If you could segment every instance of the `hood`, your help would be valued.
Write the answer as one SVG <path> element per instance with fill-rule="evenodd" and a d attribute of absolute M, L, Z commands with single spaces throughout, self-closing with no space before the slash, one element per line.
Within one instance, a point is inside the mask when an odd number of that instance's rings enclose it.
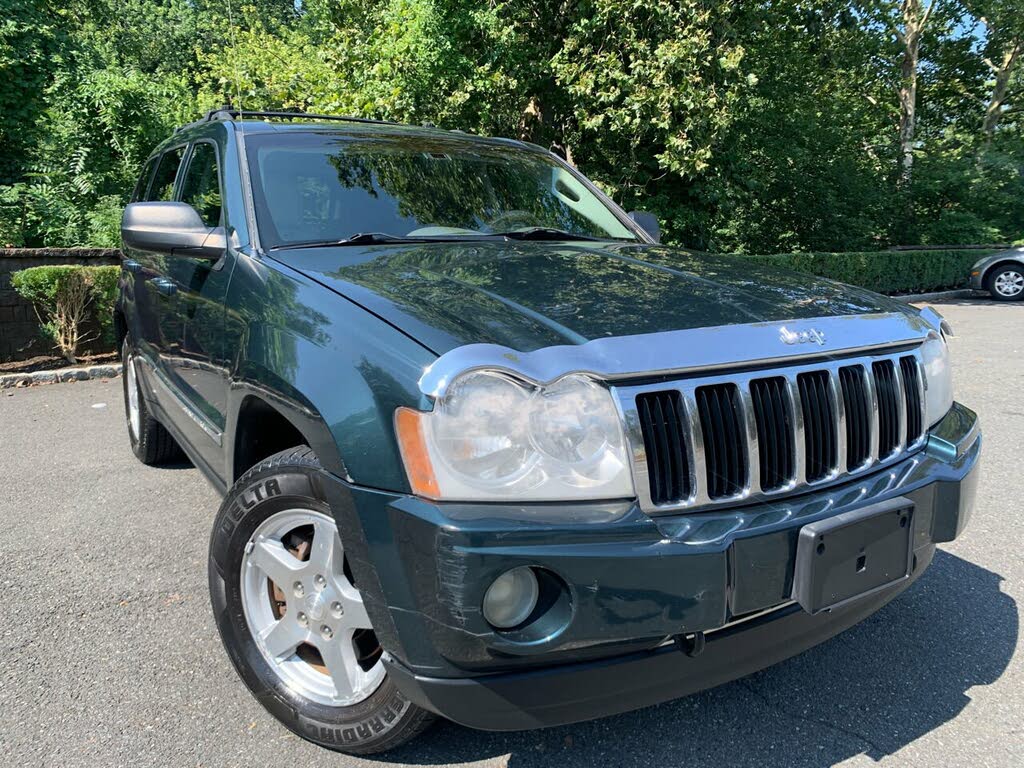
<path fill-rule="evenodd" d="M 330 247 L 276 251 L 273 256 L 393 324 L 437 354 L 471 343 L 494 343 L 524 352 L 555 345 L 581 344 L 594 339 L 735 324 L 888 312 L 915 312 L 902 302 L 821 278 L 756 265 L 741 257 L 718 256 L 658 246 L 614 243 L 476 242 Z"/>

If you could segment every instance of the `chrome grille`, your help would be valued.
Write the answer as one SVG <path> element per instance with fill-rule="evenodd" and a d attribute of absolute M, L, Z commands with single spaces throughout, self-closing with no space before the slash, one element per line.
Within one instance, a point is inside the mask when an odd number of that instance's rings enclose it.
<path fill-rule="evenodd" d="M 675 499 L 687 498 L 691 495 L 692 483 L 690 472 L 690 460 L 684 435 L 686 427 L 684 419 L 682 397 L 679 391 L 669 391 L 643 393 L 637 396 L 636 403 L 643 435 L 643 441 L 650 455 L 650 492 L 652 501 L 658 505 Z"/>
<path fill-rule="evenodd" d="M 917 353 L 904 351 L 797 365 L 781 369 L 702 376 L 664 383 L 614 387 L 624 417 L 638 496 L 643 510 L 654 513 L 693 509 L 778 497 L 804 488 L 817 487 L 894 462 L 924 443 L 925 389 Z"/>
<path fill-rule="evenodd" d="M 750 384 L 751 398 L 756 422 L 761 488 L 766 491 L 776 490 L 785 486 L 793 476 L 794 468 L 793 445 L 793 422 L 786 380 L 783 376 L 752 380 Z"/>
<path fill-rule="evenodd" d="M 871 387 L 868 381 L 865 368 L 861 365 L 840 367 L 839 374 L 846 419 L 846 471 L 855 472 L 871 459 L 872 413 Z"/>
<path fill-rule="evenodd" d="M 695 396 L 703 441 L 708 496 L 712 499 L 728 498 L 740 492 L 747 482 L 748 462 L 745 434 L 746 424 L 738 389 L 733 383 L 697 387 Z"/>
<path fill-rule="evenodd" d="M 912 356 L 902 356 L 900 360 L 900 369 L 902 377 L 906 411 L 906 441 L 912 445 L 923 436 L 923 379 L 917 359 Z"/>
<path fill-rule="evenodd" d="M 829 371 L 824 369 L 802 373 L 797 376 L 797 384 L 803 414 L 805 453 L 805 474 L 807 482 L 814 482 L 825 478 L 835 470 L 838 456 L 837 425 L 837 404 L 833 396 Z"/>

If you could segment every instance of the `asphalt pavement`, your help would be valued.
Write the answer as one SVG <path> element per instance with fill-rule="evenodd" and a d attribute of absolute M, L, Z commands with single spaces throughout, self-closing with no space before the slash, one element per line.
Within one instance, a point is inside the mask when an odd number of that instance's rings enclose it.
<path fill-rule="evenodd" d="M 395 753 L 368 760 L 331 753 L 298 739 L 268 716 L 237 679 L 217 636 L 206 597 L 206 547 L 219 497 L 192 467 L 147 468 L 133 459 L 124 429 L 120 380 L 79 382 L 0 392 L 0 764 L 12 766 L 343 766 L 434 765 L 599 767 L 604 766 L 768 767 L 781 766 L 1024 766 L 1024 657 L 1019 644 L 1019 604 L 1024 598 L 1024 488 L 1020 460 L 1024 444 L 1024 306 L 970 300 L 938 305 L 958 334 L 951 342 L 958 399 L 980 412 L 986 437 L 978 511 L 962 539 L 942 547 L 930 569 L 912 588 L 873 617 L 822 646 L 753 676 L 679 701 L 599 721 L 542 731 L 505 734 L 481 733 L 444 723 Z"/>

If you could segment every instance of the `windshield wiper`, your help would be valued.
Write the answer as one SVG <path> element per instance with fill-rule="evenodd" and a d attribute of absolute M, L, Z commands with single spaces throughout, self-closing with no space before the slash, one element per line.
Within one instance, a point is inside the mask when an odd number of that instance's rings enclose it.
<path fill-rule="evenodd" d="M 431 238 L 411 238 L 398 236 L 377 232 L 357 233 L 347 238 L 336 240 L 305 242 L 292 245 L 287 243 L 274 248 L 298 249 L 337 246 L 406 243 L 422 242 Z"/>
<path fill-rule="evenodd" d="M 606 239 L 597 237 L 568 232 L 557 228 L 539 227 L 530 227 L 532 228 L 496 233 L 492 233 L 505 238 L 519 240 L 573 240 L 596 241 Z"/>
<path fill-rule="evenodd" d="M 499 239 L 504 235 L 484 233 L 431 235 L 400 236 L 377 232 L 357 233 L 347 238 L 337 240 L 306 242 L 273 246 L 270 250 L 287 249 L 307 249 L 311 248 L 366 245 L 387 244 L 409 244 L 463 242 L 474 240 L 488 240 Z"/>

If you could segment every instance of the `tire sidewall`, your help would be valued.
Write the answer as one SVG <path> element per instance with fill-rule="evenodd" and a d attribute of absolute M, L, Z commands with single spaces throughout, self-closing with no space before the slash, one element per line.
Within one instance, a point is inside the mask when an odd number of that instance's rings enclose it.
<path fill-rule="evenodd" d="M 225 648 L 235 668 L 257 700 L 288 728 L 302 737 L 326 747 L 348 751 L 372 751 L 373 745 L 386 739 L 412 706 L 387 676 L 375 692 L 362 702 L 346 707 L 332 707 L 307 699 L 289 688 L 274 672 L 258 649 L 245 617 L 241 595 L 241 569 L 246 546 L 259 525 L 275 513 L 291 509 L 306 509 L 332 515 L 319 489 L 315 469 L 283 466 L 278 468 L 246 474 L 227 495 L 218 515 L 211 538 L 209 569 L 211 600 L 216 622 Z"/>

